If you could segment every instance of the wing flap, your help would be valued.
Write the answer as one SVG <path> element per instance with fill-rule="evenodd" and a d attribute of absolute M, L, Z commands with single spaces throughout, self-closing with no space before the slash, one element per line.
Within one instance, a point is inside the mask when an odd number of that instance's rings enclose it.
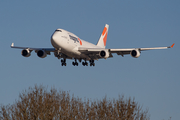
<path fill-rule="evenodd" d="M 84 54 L 88 54 L 86 55 L 90 54 L 94 54 L 93 55 L 100 53 L 99 52 L 106 49 L 102 48 L 85 48 L 79 47 L 78 50 L 79 51 Z"/>
<path fill-rule="evenodd" d="M 109 49 L 101 48 L 85 48 L 79 47 L 78 50 L 79 51 L 84 54 L 88 55 L 90 58 L 95 59 L 100 59 L 101 58 L 99 54 L 100 52 L 104 50 L 104 51 L 107 50 L 109 51 Z M 110 53 L 112 52 L 109 52 L 109 57 L 113 57 L 114 56 Z"/>
<path fill-rule="evenodd" d="M 102 48 L 84 48 L 80 47 L 79 46 L 78 51 L 84 52 L 82 51 L 87 51 L 91 52 L 98 51 L 98 52 L 106 49 Z"/>

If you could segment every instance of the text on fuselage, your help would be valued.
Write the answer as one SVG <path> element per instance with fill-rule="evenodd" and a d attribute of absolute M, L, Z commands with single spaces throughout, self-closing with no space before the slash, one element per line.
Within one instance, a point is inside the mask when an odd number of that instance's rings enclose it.
<path fill-rule="evenodd" d="M 74 43 L 78 42 L 79 44 L 79 42 L 78 38 L 75 37 L 71 35 L 69 35 L 70 39 L 74 41 Z"/>

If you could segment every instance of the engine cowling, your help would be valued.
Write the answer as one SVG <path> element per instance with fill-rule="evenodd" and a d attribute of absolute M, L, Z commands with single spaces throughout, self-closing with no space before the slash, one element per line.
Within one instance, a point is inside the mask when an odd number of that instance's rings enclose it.
<path fill-rule="evenodd" d="M 21 51 L 22 56 L 27 57 L 29 57 L 31 55 L 31 51 L 29 49 L 25 49 Z"/>
<path fill-rule="evenodd" d="M 137 49 L 133 50 L 132 50 L 130 54 L 131 54 L 132 57 L 137 58 L 140 56 L 140 51 Z"/>
<path fill-rule="evenodd" d="M 41 50 L 37 51 L 37 56 L 41 58 L 45 58 L 47 55 L 45 51 L 44 50 Z"/>
<path fill-rule="evenodd" d="M 107 50 L 102 50 L 99 54 L 100 57 L 105 58 L 105 59 L 109 57 L 109 51 Z"/>

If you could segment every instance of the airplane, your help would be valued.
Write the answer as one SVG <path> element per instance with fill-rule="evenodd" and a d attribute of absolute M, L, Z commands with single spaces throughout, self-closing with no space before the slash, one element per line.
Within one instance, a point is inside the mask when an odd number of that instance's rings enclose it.
<path fill-rule="evenodd" d="M 66 66 L 66 59 L 74 59 L 74 61 L 72 63 L 73 66 L 78 66 L 78 64 L 77 59 L 80 63 L 83 59 L 82 65 L 84 66 L 88 66 L 87 60 L 88 62 L 89 60 L 90 66 L 95 66 L 94 60 L 111 58 L 114 56 L 111 54 L 115 53 L 124 57 L 124 55 L 130 54 L 132 57 L 137 58 L 140 56 L 141 51 L 151 50 L 158 49 L 162 49 L 173 48 L 174 44 L 170 45 L 172 46 L 165 47 L 161 47 L 141 48 L 136 48 L 116 49 L 108 49 L 106 48 L 106 44 L 109 26 L 110 25 L 106 24 L 100 37 L 96 45 L 83 40 L 74 34 L 63 29 L 56 29 L 54 33 L 52 34 L 51 39 L 51 43 L 53 47 L 54 48 L 40 48 L 22 47 L 14 46 L 14 43 L 11 44 L 11 48 L 14 48 L 23 49 L 21 52 L 22 56 L 27 57 L 29 57 L 30 56 L 32 51 L 34 50 L 37 54 L 38 57 L 43 58 L 44 58 L 52 52 L 54 53 L 54 56 L 61 60 L 61 64 L 62 66 Z"/>

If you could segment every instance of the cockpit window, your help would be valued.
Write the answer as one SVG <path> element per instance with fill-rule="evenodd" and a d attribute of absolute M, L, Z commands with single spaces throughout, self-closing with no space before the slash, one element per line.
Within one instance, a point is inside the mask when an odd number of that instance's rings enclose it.
<path fill-rule="evenodd" d="M 55 31 L 62 32 L 61 30 L 57 30 Z"/>

